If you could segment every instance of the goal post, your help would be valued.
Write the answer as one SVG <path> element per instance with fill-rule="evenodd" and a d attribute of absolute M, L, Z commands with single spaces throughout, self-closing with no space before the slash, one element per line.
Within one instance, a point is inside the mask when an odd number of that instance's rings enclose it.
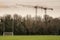
<path fill-rule="evenodd" d="M 11 25 L 13 26 L 9 26 L 12 28 L 7 28 L 5 25 L 5 23 L 3 23 L 3 36 L 8 35 L 6 36 L 10 35 L 13 36 L 14 34 L 14 20 L 13 20 Z M 8 29 L 8 30 L 7 31 L 7 29 Z"/>
<path fill-rule="evenodd" d="M 13 32 L 3 32 L 3 36 L 5 36 L 6 34 L 6 36 L 10 35 L 13 36 Z"/>

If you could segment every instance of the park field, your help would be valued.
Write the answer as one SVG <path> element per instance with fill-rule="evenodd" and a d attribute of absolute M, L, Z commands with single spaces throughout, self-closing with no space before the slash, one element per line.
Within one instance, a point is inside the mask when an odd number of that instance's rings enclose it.
<path fill-rule="evenodd" d="M 46 36 L 48 35 L 45 35 L 41 36 L 43 35 L 37 36 L 39 35 L 29 36 L 31 35 L 27 36 L 0 36 L 0 40 L 60 40 L 60 36 L 57 36 L 53 35 L 55 36 L 50 35 Z"/>

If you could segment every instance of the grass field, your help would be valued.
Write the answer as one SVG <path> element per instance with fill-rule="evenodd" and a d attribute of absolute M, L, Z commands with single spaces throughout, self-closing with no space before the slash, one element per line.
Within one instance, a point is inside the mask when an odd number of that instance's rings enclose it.
<path fill-rule="evenodd" d="M 60 36 L 51 36 L 43 35 L 45 36 L 39 35 L 41 36 L 0 36 L 0 40 L 60 40 Z"/>

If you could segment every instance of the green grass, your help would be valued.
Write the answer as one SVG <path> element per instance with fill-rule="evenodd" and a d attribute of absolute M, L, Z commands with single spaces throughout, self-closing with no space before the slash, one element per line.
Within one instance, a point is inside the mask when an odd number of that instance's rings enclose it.
<path fill-rule="evenodd" d="M 0 36 L 0 40 L 60 40 L 60 36 L 51 36 L 53 35 L 50 36 L 44 35 L 43 37 L 42 35 L 40 36 L 35 35 L 37 36 Z"/>

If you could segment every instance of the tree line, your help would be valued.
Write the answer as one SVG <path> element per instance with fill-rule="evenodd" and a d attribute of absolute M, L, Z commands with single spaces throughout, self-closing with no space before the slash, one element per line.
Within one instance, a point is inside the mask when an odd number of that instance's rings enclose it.
<path fill-rule="evenodd" d="M 38 15 L 36 19 L 36 17 L 31 17 L 31 15 L 27 15 L 26 17 L 22 17 L 21 15 L 14 14 L 13 18 L 11 15 L 6 15 L 2 17 L 0 17 L 0 35 L 3 35 L 3 32 L 13 32 L 15 36 L 16 35 L 60 35 L 60 18 L 54 18 L 48 15 L 44 15 L 44 18 L 42 18 L 39 16 Z"/>

